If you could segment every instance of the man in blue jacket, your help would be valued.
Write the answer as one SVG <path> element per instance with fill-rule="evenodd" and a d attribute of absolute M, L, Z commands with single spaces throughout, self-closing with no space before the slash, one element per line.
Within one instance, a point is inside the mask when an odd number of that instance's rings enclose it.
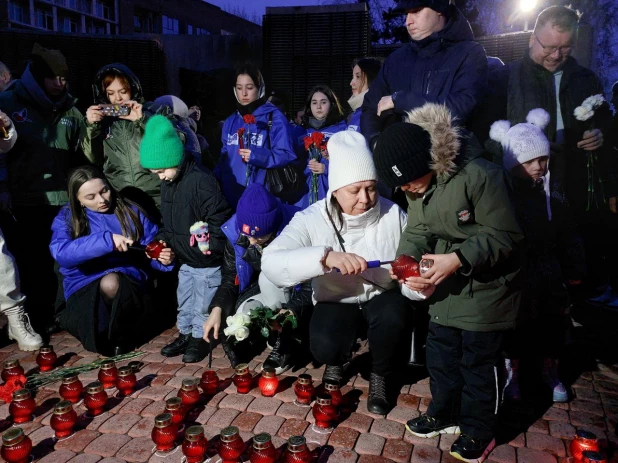
<path fill-rule="evenodd" d="M 407 112 L 428 102 L 445 104 L 461 124 L 465 123 L 485 91 L 487 75 L 487 60 L 483 47 L 474 41 L 471 27 L 461 12 L 447 0 L 401 0 L 398 7 L 399 11 L 406 13 L 406 27 L 412 39 L 411 43 L 404 45 L 388 57 L 364 99 L 361 118 L 361 130 L 373 151 L 379 134 L 393 117 L 398 120 Z"/>

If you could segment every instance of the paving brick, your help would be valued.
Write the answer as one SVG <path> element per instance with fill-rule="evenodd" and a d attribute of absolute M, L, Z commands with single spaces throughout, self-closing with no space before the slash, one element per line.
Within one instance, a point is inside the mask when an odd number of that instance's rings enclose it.
<path fill-rule="evenodd" d="M 439 437 L 431 438 L 422 438 L 414 435 L 406 430 L 403 437 L 403 441 L 410 443 L 415 446 L 419 445 L 423 447 L 438 447 L 439 443 Z"/>
<path fill-rule="evenodd" d="M 36 446 L 44 441 L 47 443 L 51 443 L 51 440 L 55 435 L 54 431 L 49 427 L 44 426 L 40 428 L 29 434 L 29 436 L 34 446 Z"/>
<path fill-rule="evenodd" d="M 69 439 L 58 441 L 55 445 L 55 450 L 69 450 L 78 453 L 83 451 L 86 447 L 89 444 L 95 439 L 100 436 L 99 432 L 86 429 L 81 429 L 83 430 L 76 431 L 74 435 Z"/>
<path fill-rule="evenodd" d="M 508 443 L 513 447 L 522 448 L 526 446 L 525 434 L 521 433 L 516 437 Z"/>
<path fill-rule="evenodd" d="M 431 398 L 431 394 L 430 390 L 429 385 L 428 383 L 420 384 L 422 383 L 417 383 L 410 386 L 410 394 L 423 398 Z"/>
<path fill-rule="evenodd" d="M 169 453 L 160 454 L 156 452 L 148 459 L 149 463 L 186 463 L 186 460 L 183 455 L 181 449 L 177 448 L 176 450 Z"/>
<path fill-rule="evenodd" d="M 258 413 L 264 416 L 269 416 L 277 414 L 278 409 L 282 406 L 283 402 L 276 398 L 257 397 L 251 402 L 247 408 L 247 411 L 251 412 Z"/>
<path fill-rule="evenodd" d="M 328 463 L 356 463 L 359 457 L 357 453 L 352 450 L 345 449 L 341 448 L 337 448 L 327 456 L 327 459 L 319 459 L 320 463 L 323 461 L 328 461 Z"/>
<path fill-rule="evenodd" d="M 37 461 L 40 463 L 65 463 L 72 459 L 77 454 L 68 450 L 56 450 Z"/>
<path fill-rule="evenodd" d="M 385 458 L 373 455 L 361 455 L 359 458 L 358 463 L 389 463 L 389 460 Z"/>
<path fill-rule="evenodd" d="M 118 410 L 118 414 L 140 414 L 148 406 L 154 402 L 150 399 L 142 398 L 136 398 L 125 404 Z"/>
<path fill-rule="evenodd" d="M 328 442 L 331 446 L 339 448 L 349 449 L 353 449 L 360 434 L 357 430 L 351 428 L 343 427 L 338 427 L 332 433 Z"/>
<path fill-rule="evenodd" d="M 282 425 L 285 421 L 285 418 L 278 416 L 265 416 L 258 423 L 255 427 L 253 431 L 255 434 L 262 433 L 267 433 L 274 437 L 278 432 Z"/>
<path fill-rule="evenodd" d="M 431 399 L 429 398 L 421 398 L 421 400 L 419 406 L 419 412 L 422 413 L 426 413 L 428 409 Z"/>
<path fill-rule="evenodd" d="M 84 450 L 85 453 L 97 454 L 103 457 L 110 457 L 115 455 L 127 442 L 131 441 L 131 437 L 125 435 L 109 434 L 103 434 L 91 442 Z"/>
<path fill-rule="evenodd" d="M 187 420 L 196 422 L 200 424 L 204 424 L 208 422 L 208 421 L 217 410 L 216 408 L 207 406 L 202 409 L 198 408 L 193 410 L 187 414 Z M 197 417 L 196 415 L 197 412 Z"/>
<path fill-rule="evenodd" d="M 600 416 L 589 413 L 579 411 L 571 414 L 571 424 L 576 426 L 591 427 L 596 427 L 602 429 L 606 429 L 606 424 L 604 418 Z"/>
<path fill-rule="evenodd" d="M 243 412 L 236 417 L 232 423 L 233 426 L 237 426 L 240 430 L 245 431 L 252 431 L 257 424 L 263 417 L 263 416 L 257 413 L 249 412 Z"/>
<path fill-rule="evenodd" d="M 132 427 L 140 421 L 142 417 L 136 414 L 131 415 L 125 414 L 119 414 L 114 416 L 108 420 L 99 427 L 98 431 L 102 433 L 127 434 Z"/>
<path fill-rule="evenodd" d="M 96 463 L 101 460 L 102 457 L 98 455 L 88 454 L 78 454 L 67 463 Z"/>
<path fill-rule="evenodd" d="M 217 407 L 220 402 L 225 398 L 227 394 L 225 392 L 221 391 L 214 395 L 215 396 L 209 397 L 206 401 L 206 405 L 210 406 L 211 407 Z"/>
<path fill-rule="evenodd" d="M 294 418 L 299 419 L 305 419 L 312 411 L 311 407 L 305 407 L 299 406 L 293 403 L 283 403 L 277 410 L 276 414 L 285 418 L 288 419 Z"/>
<path fill-rule="evenodd" d="M 167 385 L 168 382 L 174 378 L 175 378 L 175 376 L 167 374 L 157 374 L 157 376 L 156 377 L 152 379 L 148 386 L 151 387 Z M 171 383 L 169 386 L 172 387 Z"/>
<path fill-rule="evenodd" d="M 339 424 L 339 428 L 342 426 L 351 428 L 356 430 L 362 433 L 367 432 L 370 428 L 373 422 L 373 418 L 367 415 L 362 414 L 353 412 L 350 416 Z"/>
<path fill-rule="evenodd" d="M 545 413 L 542 418 L 549 421 L 558 421 L 569 422 L 569 413 L 564 410 L 559 409 L 554 407 L 550 407 Z"/>
<path fill-rule="evenodd" d="M 594 389 L 598 392 L 604 392 L 612 394 L 618 394 L 618 386 L 615 382 L 599 381 L 594 381 Z"/>
<path fill-rule="evenodd" d="M 448 453 L 450 450 L 453 443 L 458 439 L 459 435 L 453 434 L 441 434 L 439 437 L 439 448 L 444 452 Z"/>
<path fill-rule="evenodd" d="M 557 421 L 549 421 L 549 432 L 551 436 L 563 439 L 572 439 L 575 435 L 576 430 L 575 427 L 568 423 Z"/>
<path fill-rule="evenodd" d="M 208 425 L 216 426 L 221 429 L 225 427 L 230 425 L 231 423 L 236 417 L 240 413 L 238 410 L 230 409 L 218 409 L 212 416 L 208 421 Z"/>
<path fill-rule="evenodd" d="M 411 457 L 413 447 L 412 444 L 399 440 L 388 439 L 383 449 L 382 456 L 391 460 L 398 462 L 404 463 L 409 461 Z"/>
<path fill-rule="evenodd" d="M 159 414 L 163 413 L 165 409 L 165 402 L 158 400 L 160 401 L 154 401 L 143 409 L 140 414 L 145 417 L 154 417 Z"/>
<path fill-rule="evenodd" d="M 517 448 L 517 463 L 556 463 L 556 458 L 552 455 L 541 451 L 525 448 Z"/>
<path fill-rule="evenodd" d="M 133 462 L 138 463 L 147 462 L 153 454 L 153 450 L 154 444 L 150 437 L 142 437 L 133 439 L 124 445 L 118 452 L 116 456 L 128 462 Z"/>
<path fill-rule="evenodd" d="M 229 408 L 237 410 L 241 412 L 247 410 L 247 408 L 251 403 L 254 399 L 254 397 L 250 395 L 236 394 L 229 394 L 219 403 L 219 407 L 223 409 L 225 408 Z"/>
<path fill-rule="evenodd" d="M 489 456 L 489 459 L 494 461 L 497 463 L 516 463 L 516 453 L 515 448 L 509 445 L 500 445 L 496 446 Z"/>
<path fill-rule="evenodd" d="M 604 411 L 599 399 L 599 403 L 595 403 L 590 401 L 580 400 L 574 400 L 569 403 L 570 411 L 579 412 L 583 411 L 585 412 L 594 414 L 602 416 L 604 415 Z"/>
<path fill-rule="evenodd" d="M 528 432 L 535 432 L 544 434 L 548 434 L 549 432 L 548 421 L 547 421 L 540 419 L 535 422 L 529 427 Z"/>
<path fill-rule="evenodd" d="M 326 432 L 312 425 L 308 426 L 304 433 L 308 446 L 311 445 L 318 447 L 322 447 L 327 444 L 332 433 L 333 432 Z"/>
<path fill-rule="evenodd" d="M 550 453 L 558 457 L 566 456 L 566 453 L 564 443 L 561 439 L 552 436 L 535 433 L 526 433 L 526 447 L 534 450 L 538 450 Z"/>
<path fill-rule="evenodd" d="M 150 399 L 154 401 L 159 401 L 164 399 L 166 395 L 175 390 L 174 388 L 167 386 L 153 386 L 155 387 L 150 387 L 143 389 L 139 395 L 139 398 Z"/>
<path fill-rule="evenodd" d="M 355 451 L 360 455 L 381 455 L 385 443 L 385 439 L 383 437 L 371 434 L 361 434 L 358 439 L 355 447 Z"/>
<path fill-rule="evenodd" d="M 400 394 L 397 399 L 397 407 L 403 407 L 413 409 L 418 409 L 419 404 L 421 399 L 415 395 L 407 394 Z"/>
<path fill-rule="evenodd" d="M 192 377 L 196 377 L 195 373 L 202 368 L 196 365 L 185 365 L 185 366 L 179 369 L 175 374 L 177 376 Z"/>
<path fill-rule="evenodd" d="M 384 415 L 379 415 L 369 412 L 367 408 L 367 400 L 361 400 L 358 405 L 357 409 L 356 410 L 357 413 L 361 413 L 365 415 L 369 416 L 375 419 L 385 418 L 384 417 Z"/>
<path fill-rule="evenodd" d="M 87 429 L 96 431 L 103 424 L 114 415 L 107 412 L 95 417 L 90 417 L 85 414 L 78 417 L 78 427 L 83 427 Z"/>
<path fill-rule="evenodd" d="M 416 409 L 409 408 L 398 406 L 391 410 L 391 411 L 387 416 L 387 420 L 395 421 L 404 424 L 408 421 L 419 416 L 420 412 Z"/>
<path fill-rule="evenodd" d="M 597 392 L 591 389 L 581 388 L 574 389 L 575 397 L 579 400 L 589 401 L 596 402 L 601 402 L 601 395 Z"/>
<path fill-rule="evenodd" d="M 384 419 L 378 419 L 373 422 L 370 433 L 378 435 L 388 439 L 400 439 L 403 437 L 404 429 L 404 425 L 397 422 Z"/>
<path fill-rule="evenodd" d="M 303 435 L 306 429 L 310 425 L 307 421 L 296 419 L 289 419 L 284 422 L 280 428 L 277 434 L 280 437 L 284 439 L 288 439 L 293 436 L 298 435 Z"/>
<path fill-rule="evenodd" d="M 128 435 L 133 438 L 142 437 L 146 437 L 150 436 L 154 425 L 154 419 L 151 417 L 144 417 L 138 422 L 129 430 Z"/>
<path fill-rule="evenodd" d="M 415 445 L 412 454 L 411 463 L 439 463 L 441 459 L 441 452 L 438 448 L 426 446 L 419 445 Z"/>
<path fill-rule="evenodd" d="M 296 395 L 292 386 L 287 389 L 282 391 L 276 394 L 276 398 L 284 402 L 294 402 L 296 399 Z"/>
<path fill-rule="evenodd" d="M 164 375 L 175 376 L 178 371 L 182 368 L 182 365 L 176 364 L 162 364 L 162 365 L 158 372 L 157 371 L 157 375 Z"/>

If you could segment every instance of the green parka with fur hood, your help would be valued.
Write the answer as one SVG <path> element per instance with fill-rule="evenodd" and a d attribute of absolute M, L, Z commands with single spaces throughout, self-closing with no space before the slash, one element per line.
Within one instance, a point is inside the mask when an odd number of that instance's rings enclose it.
<path fill-rule="evenodd" d="M 482 152 L 475 139 L 466 135 L 452 125 L 451 114 L 444 106 L 428 104 L 409 113 L 408 122 L 419 125 L 432 136 L 431 168 L 435 175 L 427 192 L 423 196 L 407 192 L 408 208 L 408 223 L 400 242 L 398 253 L 414 256 L 418 261 L 425 253 L 440 254 L 456 252 L 463 264 L 457 272 L 436 286 L 436 290 L 428 300 L 431 320 L 438 324 L 470 331 L 499 331 L 513 328 L 517 322 L 523 283 L 519 247 L 524 237 L 511 201 L 506 174 L 502 167 L 481 158 Z"/>
<path fill-rule="evenodd" d="M 139 148 L 144 131 L 145 124 L 150 114 L 148 110 L 151 103 L 144 102 L 142 87 L 136 75 L 125 65 L 118 63 L 114 63 L 105 66 L 97 72 L 93 86 L 96 104 L 105 104 L 109 103 L 106 95 L 102 88 L 103 76 L 110 71 L 115 71 L 127 77 L 131 87 L 131 98 L 142 105 L 143 118 L 133 121 L 110 117 L 105 117 L 100 123 L 90 123 L 86 121 L 85 128 L 82 135 L 82 149 L 89 160 L 96 165 L 102 166 L 105 174 L 113 187 L 119 191 L 127 187 L 134 187 L 145 193 L 155 201 L 156 205 L 160 207 L 160 178 L 141 166 L 139 158 Z"/>

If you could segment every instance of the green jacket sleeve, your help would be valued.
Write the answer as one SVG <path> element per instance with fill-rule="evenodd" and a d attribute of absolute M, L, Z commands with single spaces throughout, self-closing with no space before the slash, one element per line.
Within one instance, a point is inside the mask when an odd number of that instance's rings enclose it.
<path fill-rule="evenodd" d="M 419 217 L 419 212 L 422 205 L 422 199 L 412 194 L 407 194 L 408 206 L 408 218 L 407 225 L 402 234 L 397 252 L 398 256 L 403 254 L 411 256 L 420 261 L 424 254 L 433 252 L 437 240 L 437 236 L 430 232 L 425 225 L 420 222 Z"/>
<path fill-rule="evenodd" d="M 85 156 L 92 163 L 98 166 L 102 166 L 104 162 L 103 130 L 100 123 L 96 123 L 92 124 L 85 120 L 82 126 L 81 146 Z"/>
<path fill-rule="evenodd" d="M 478 226 L 478 231 L 463 242 L 459 247 L 459 251 L 469 265 L 469 268 L 459 270 L 466 276 L 471 274 L 482 273 L 507 260 L 516 249 L 518 244 L 525 238 L 517 220 L 515 211 L 509 193 L 504 171 L 496 165 L 496 168 L 479 170 L 479 175 L 470 179 L 467 188 L 469 199 L 474 208 L 475 220 Z"/>

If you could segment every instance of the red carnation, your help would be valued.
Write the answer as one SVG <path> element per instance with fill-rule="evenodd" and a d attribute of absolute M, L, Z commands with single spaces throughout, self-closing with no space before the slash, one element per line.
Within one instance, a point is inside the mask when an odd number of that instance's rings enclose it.
<path fill-rule="evenodd" d="M 316 131 L 311 134 L 311 137 L 316 146 L 317 147 L 321 147 L 325 137 L 323 133 L 319 132 Z"/>
<path fill-rule="evenodd" d="M 243 119 L 246 124 L 255 124 L 256 121 L 254 116 L 251 114 L 247 114 L 243 116 Z"/>
<path fill-rule="evenodd" d="M 0 386 L 0 399 L 6 403 L 10 403 L 12 400 L 13 392 L 23 388 L 27 382 L 27 378 L 22 375 L 20 376 L 14 376 L 9 378 L 6 383 Z"/>
<path fill-rule="evenodd" d="M 305 148 L 305 150 L 309 150 L 313 143 L 313 139 L 309 136 L 305 136 L 303 139 Z"/>

